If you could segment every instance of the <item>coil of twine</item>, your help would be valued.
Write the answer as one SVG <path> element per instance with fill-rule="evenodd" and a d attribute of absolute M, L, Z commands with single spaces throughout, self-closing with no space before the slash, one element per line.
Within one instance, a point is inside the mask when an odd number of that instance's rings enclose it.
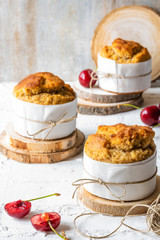
<path fill-rule="evenodd" d="M 146 233 L 152 231 L 155 233 L 160 235 L 160 194 L 159 194 L 156 199 L 157 200 L 153 201 L 151 205 L 143 204 L 137 204 L 131 207 L 126 214 L 122 219 L 118 227 L 114 230 L 108 234 L 103 236 L 98 237 L 96 236 L 88 235 L 84 233 L 79 230 L 76 224 L 77 219 L 84 216 L 88 216 L 100 214 L 101 213 L 92 213 L 94 212 L 87 213 L 83 213 L 77 216 L 74 220 L 74 226 L 78 233 L 86 237 L 95 239 L 99 239 L 106 238 L 112 235 L 120 229 L 122 225 L 123 225 L 135 231 L 141 232 L 142 233 Z M 116 183 L 105 182 L 102 180 L 98 178 L 98 179 L 93 178 L 88 172 L 84 167 L 84 165 L 83 166 L 84 171 L 88 174 L 88 175 L 92 177 L 91 179 L 79 179 L 72 183 L 72 185 L 76 187 L 75 192 L 74 190 L 72 198 L 74 198 L 75 194 L 79 188 L 85 185 L 86 184 L 93 184 L 97 183 L 106 187 L 106 190 L 110 192 L 117 200 L 123 203 L 124 202 L 120 199 L 126 194 L 126 190 L 124 185 L 128 183 Z M 146 215 L 146 223 L 148 227 L 147 231 L 140 230 L 133 227 L 125 223 L 126 218 L 136 216 L 140 216 L 138 215 L 130 215 L 133 210 L 138 207 L 144 207 L 148 209 Z M 122 196 L 118 196 L 113 193 L 110 189 L 109 186 L 112 185 L 119 185 L 119 187 L 123 187 L 124 192 L 123 192 Z M 143 181 L 140 181 L 136 182 L 136 184 L 140 184 L 146 182 L 151 179 L 155 177 L 157 173 L 157 167 L 154 175 L 147 179 Z M 129 183 L 130 184 L 135 184 L 135 183 L 134 181 L 133 183 Z"/>
<path fill-rule="evenodd" d="M 85 237 L 92 239 L 101 239 L 110 237 L 112 235 L 118 231 L 121 227 L 123 225 L 132 230 L 143 233 L 147 233 L 151 231 L 155 233 L 156 234 L 160 235 L 160 194 L 159 194 L 156 199 L 157 200 L 153 201 L 151 205 L 143 204 L 137 204 L 130 208 L 124 217 L 122 218 L 120 223 L 118 227 L 110 233 L 103 236 L 96 236 L 88 235 L 79 230 L 76 224 L 77 219 L 84 216 L 99 215 L 99 213 L 94 213 L 92 212 L 88 213 L 84 213 L 77 216 L 74 220 L 74 226 L 78 233 Z M 140 216 L 138 215 L 131 215 L 132 210 L 138 207 L 145 207 L 148 209 L 146 213 L 146 218 L 147 230 L 145 231 L 132 227 L 132 226 L 125 223 L 125 220 L 129 217 Z M 104 213 L 103 215 L 105 215 Z"/>

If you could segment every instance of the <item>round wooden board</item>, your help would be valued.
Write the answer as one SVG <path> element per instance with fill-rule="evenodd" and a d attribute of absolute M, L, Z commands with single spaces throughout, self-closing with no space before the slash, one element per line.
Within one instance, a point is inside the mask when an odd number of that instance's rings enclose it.
<path fill-rule="evenodd" d="M 79 82 L 77 81 L 76 81 L 73 86 L 73 87 L 79 98 L 93 102 L 102 103 L 113 103 L 122 102 L 135 99 L 141 96 L 142 95 L 142 91 L 141 93 L 120 94 L 118 94 L 105 91 L 101 89 L 97 86 L 92 87 L 92 89 L 81 86 Z"/>
<path fill-rule="evenodd" d="M 9 138 L 5 131 L 3 131 L 0 135 L 0 152 L 8 158 L 21 162 L 26 163 L 52 163 L 59 162 L 66 159 L 70 158 L 76 155 L 82 151 L 83 149 L 84 142 L 85 138 L 83 133 L 79 130 L 77 130 L 77 136 L 75 145 L 71 148 L 67 150 L 59 152 L 49 153 L 36 153 L 34 152 L 21 149 L 17 149 L 10 146 L 9 142 Z"/>
<path fill-rule="evenodd" d="M 101 198 L 94 195 L 93 195 L 87 191 L 86 191 L 84 187 L 81 187 L 78 192 L 78 199 L 88 208 L 96 212 L 103 213 L 101 214 L 106 214 L 114 216 L 124 216 L 131 207 L 137 204 L 145 204 L 150 205 L 157 197 L 160 193 L 160 176 L 157 176 L 157 180 L 156 189 L 154 193 L 148 197 L 144 199 L 136 201 L 130 202 L 126 202 L 122 203 L 117 201 L 113 201 Z M 147 208 L 143 207 L 136 207 L 131 213 L 131 215 L 138 214 L 142 214 L 146 212 L 147 210 Z"/>
<path fill-rule="evenodd" d="M 160 53 L 160 40 L 159 42 L 160 36 L 160 18 L 159 14 L 149 7 L 134 5 L 132 6 L 125 6 L 114 10 L 104 17 L 95 30 L 94 35 L 92 39 L 91 50 L 92 57 L 97 66 L 97 57 L 98 53 L 103 46 L 107 45 L 111 45 L 112 41 L 117 38 L 120 38 L 128 40 L 132 40 L 138 42 L 148 49 L 152 57 L 152 80 L 156 80 L 160 75 L 160 63 L 159 59 Z"/>
<path fill-rule="evenodd" d="M 63 151 L 71 148 L 75 145 L 76 141 L 77 130 L 75 131 L 69 136 L 62 139 L 52 140 L 44 140 L 46 141 L 40 140 L 33 140 L 29 138 L 25 137 L 22 136 L 15 132 L 11 123 L 7 127 L 6 131 L 10 139 L 10 145 L 14 148 L 22 149 L 25 150 L 39 153 L 56 152 Z"/>
<path fill-rule="evenodd" d="M 138 98 L 133 100 L 132 100 L 124 102 L 114 103 L 108 103 L 110 104 L 104 103 L 96 103 L 89 101 L 88 101 L 78 98 L 78 109 L 79 113 L 83 114 L 94 115 L 109 115 L 123 112 L 128 111 L 136 109 L 130 106 L 124 106 L 124 104 L 131 104 L 139 107 L 141 106 L 143 102 L 143 98 L 141 97 Z"/>

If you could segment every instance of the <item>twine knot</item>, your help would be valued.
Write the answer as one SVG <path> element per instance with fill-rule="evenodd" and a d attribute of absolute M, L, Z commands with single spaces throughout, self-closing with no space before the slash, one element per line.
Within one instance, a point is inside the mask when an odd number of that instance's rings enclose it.
<path fill-rule="evenodd" d="M 47 131 L 45 138 L 44 136 L 43 140 L 46 140 L 49 135 L 53 129 L 55 127 L 59 124 L 66 123 L 71 121 L 77 118 L 77 112 L 76 115 L 69 118 L 64 119 L 64 117 L 69 113 L 67 112 L 65 113 L 59 117 L 56 121 L 50 121 L 52 120 L 47 121 L 43 121 L 33 120 L 25 118 L 18 116 L 18 117 L 26 120 L 27 121 L 35 122 L 38 123 L 46 125 L 45 127 L 36 132 L 32 134 L 27 131 L 28 136 L 32 137 L 32 139 L 35 139 L 33 138 L 42 132 L 46 130 L 48 130 L 48 133 Z"/>
<path fill-rule="evenodd" d="M 119 74 L 105 73 L 101 71 L 96 71 L 98 70 L 94 71 L 91 73 L 91 75 L 90 88 L 92 88 L 92 84 L 100 79 L 107 78 L 112 78 L 113 81 L 115 85 L 119 84 L 121 86 L 125 85 L 125 78 L 124 76 Z M 120 84 L 118 83 L 117 82 L 117 78 L 120 78 L 122 80 Z"/>
<path fill-rule="evenodd" d="M 96 183 L 104 186 L 109 193 L 117 200 L 123 203 L 124 202 L 120 199 L 123 198 L 126 194 L 126 190 L 124 186 L 120 183 L 121 184 L 117 183 L 114 183 L 106 182 L 99 178 L 97 179 L 91 178 L 87 179 L 83 178 L 84 179 L 79 179 L 73 182 L 72 185 L 73 186 L 77 187 L 76 188 L 73 193 L 72 198 L 74 198 L 75 194 L 79 188 L 87 184 L 94 184 Z M 118 196 L 112 192 L 109 186 L 111 185 L 115 185 L 120 187 L 121 188 L 123 192 L 121 196 Z M 86 172 L 85 168 L 84 169 Z"/>
<path fill-rule="evenodd" d="M 125 76 L 118 73 L 105 73 L 101 71 L 98 70 L 92 71 L 91 75 L 90 88 L 91 90 L 92 88 L 93 83 L 99 80 L 99 79 L 108 78 L 112 78 L 113 82 L 117 87 L 117 84 L 120 88 L 121 87 L 126 84 L 126 79 L 133 79 L 143 77 L 150 75 L 152 71 L 149 72 L 145 74 L 143 74 L 136 76 Z M 119 80 L 117 83 L 117 79 L 121 79 L 120 83 Z"/>
<path fill-rule="evenodd" d="M 97 181 L 100 185 L 104 185 L 104 181 L 103 183 L 102 179 L 98 178 Z"/>
<path fill-rule="evenodd" d="M 50 126 L 51 127 L 55 127 L 56 126 L 56 122 L 54 121 L 50 121 L 52 120 L 48 121 L 48 123 Z"/>
<path fill-rule="evenodd" d="M 94 212 L 87 213 L 83 213 L 77 216 L 74 220 L 74 226 L 77 231 L 78 232 L 83 236 L 87 237 L 91 239 L 101 239 L 106 238 L 112 235 L 120 229 L 122 225 L 123 225 L 129 228 L 129 229 L 143 233 L 147 233 L 151 231 L 152 231 L 157 234 L 160 235 L 160 194 L 159 194 L 156 199 L 157 200 L 153 201 L 151 205 L 143 204 L 136 204 L 131 207 L 122 219 L 118 227 L 114 230 L 108 234 L 104 236 L 100 236 L 100 237 L 88 235 L 80 231 L 76 225 L 76 221 L 81 217 L 85 216 L 89 216 L 98 214 L 100 213 L 92 213 Z M 115 198 L 122 203 L 124 202 L 120 199 L 126 195 L 126 189 L 124 185 L 127 184 L 140 184 L 146 182 L 151 179 L 152 179 L 156 176 L 157 172 L 157 167 L 154 175 L 147 179 L 142 181 L 129 183 L 120 183 L 106 182 L 101 179 L 102 178 L 96 178 L 98 179 L 93 178 L 84 167 L 84 164 L 83 167 L 84 171 L 92 178 L 86 179 L 79 179 L 72 183 L 73 186 L 77 186 L 73 194 L 72 198 L 74 198 L 75 194 L 78 189 L 86 184 L 93 184 L 97 183 L 104 186 L 109 193 Z M 148 209 L 146 213 L 146 223 L 148 227 L 149 228 L 145 231 L 138 229 L 126 224 L 125 221 L 128 217 L 140 216 L 138 215 L 131 215 L 131 211 L 133 214 L 133 210 L 138 207 L 140 207 Z M 119 186 L 123 191 L 122 195 L 118 196 L 113 193 L 109 187 L 111 185 Z"/>

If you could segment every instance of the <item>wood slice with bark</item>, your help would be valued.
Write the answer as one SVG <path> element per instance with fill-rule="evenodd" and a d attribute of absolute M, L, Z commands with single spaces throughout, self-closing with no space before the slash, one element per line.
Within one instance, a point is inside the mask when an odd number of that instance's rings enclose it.
<path fill-rule="evenodd" d="M 124 104 L 132 104 L 132 105 L 140 107 L 141 106 L 143 102 L 143 98 L 141 97 L 138 98 L 133 100 L 132 100 L 124 102 L 114 103 L 108 103 L 110 104 L 102 103 L 96 103 L 88 101 L 78 98 L 78 112 L 82 114 L 93 115 L 109 115 L 124 112 L 129 111 L 135 109 L 135 108 L 131 106 L 127 106 Z"/>
<path fill-rule="evenodd" d="M 92 57 L 97 66 L 97 60 L 98 52 L 106 45 L 111 45 L 114 39 L 119 38 L 136 41 L 148 49 L 152 57 L 152 81 L 157 79 L 160 75 L 160 60 L 159 62 L 160 50 L 160 18 L 159 13 L 149 7 L 137 5 L 133 5 L 129 6 L 125 6 L 114 10 L 104 17 L 97 27 L 95 31 L 92 39 L 91 50 Z"/>
<path fill-rule="evenodd" d="M 90 193 L 83 187 L 80 187 L 79 191 L 78 192 L 78 198 L 85 206 L 93 211 L 114 216 L 124 216 L 131 207 L 137 204 L 145 204 L 149 205 L 157 198 L 160 193 L 160 176 L 157 176 L 156 183 L 156 188 L 153 194 L 152 194 L 148 197 L 144 199 L 136 201 L 124 202 L 123 203 L 116 201 L 109 200 L 102 198 L 101 198 Z M 145 213 L 148 209 L 147 208 L 143 206 L 144 207 L 138 207 L 133 210 L 130 214 L 133 215 L 137 215 Z"/>
<path fill-rule="evenodd" d="M 142 92 L 137 93 L 121 94 L 114 93 L 110 92 L 100 89 L 97 85 L 92 87 L 90 90 L 90 88 L 86 88 L 80 85 L 81 84 L 77 81 L 76 81 L 73 86 L 73 87 L 79 98 L 93 102 L 102 103 L 113 103 L 122 102 L 139 98 L 142 94 Z"/>
<path fill-rule="evenodd" d="M 24 137 L 15 132 L 13 128 L 12 124 L 9 124 L 6 129 L 6 131 L 10 139 L 10 145 L 14 148 L 21 149 L 25 150 L 39 153 L 54 152 L 63 151 L 72 148 L 75 144 L 76 142 L 77 130 L 72 133 L 72 134 L 64 138 L 55 140 L 35 140 L 30 138 Z"/>
<path fill-rule="evenodd" d="M 38 153 L 21 149 L 14 148 L 10 145 L 9 140 L 9 138 L 5 131 L 3 131 L 0 135 L 0 152 L 8 158 L 15 160 L 19 162 L 28 163 L 53 163 L 62 161 L 72 157 L 76 155 L 82 151 L 83 150 L 84 142 L 85 138 L 83 133 L 79 130 L 77 130 L 77 136 L 75 145 L 71 148 L 60 152 L 46 153 Z"/>

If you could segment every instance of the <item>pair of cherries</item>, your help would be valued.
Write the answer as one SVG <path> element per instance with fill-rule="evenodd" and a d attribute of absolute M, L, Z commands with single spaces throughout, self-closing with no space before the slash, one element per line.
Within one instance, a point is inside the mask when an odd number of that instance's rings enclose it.
<path fill-rule="evenodd" d="M 66 237 L 64 232 L 63 231 L 61 236 L 55 229 L 59 226 L 61 220 L 61 216 L 58 213 L 54 212 L 50 212 L 48 213 L 44 213 L 35 215 L 31 218 L 31 222 L 34 228 L 39 231 L 51 231 L 51 230 L 64 240 L 68 240 Z M 9 216 L 16 218 L 22 218 L 29 214 L 29 213 L 31 210 L 31 202 L 35 200 L 37 200 L 48 197 L 55 196 L 60 196 L 60 194 L 59 193 L 55 193 L 53 194 L 37 198 L 24 201 L 20 200 L 12 202 L 9 203 L 4 206 L 5 211 L 7 212 Z"/>

